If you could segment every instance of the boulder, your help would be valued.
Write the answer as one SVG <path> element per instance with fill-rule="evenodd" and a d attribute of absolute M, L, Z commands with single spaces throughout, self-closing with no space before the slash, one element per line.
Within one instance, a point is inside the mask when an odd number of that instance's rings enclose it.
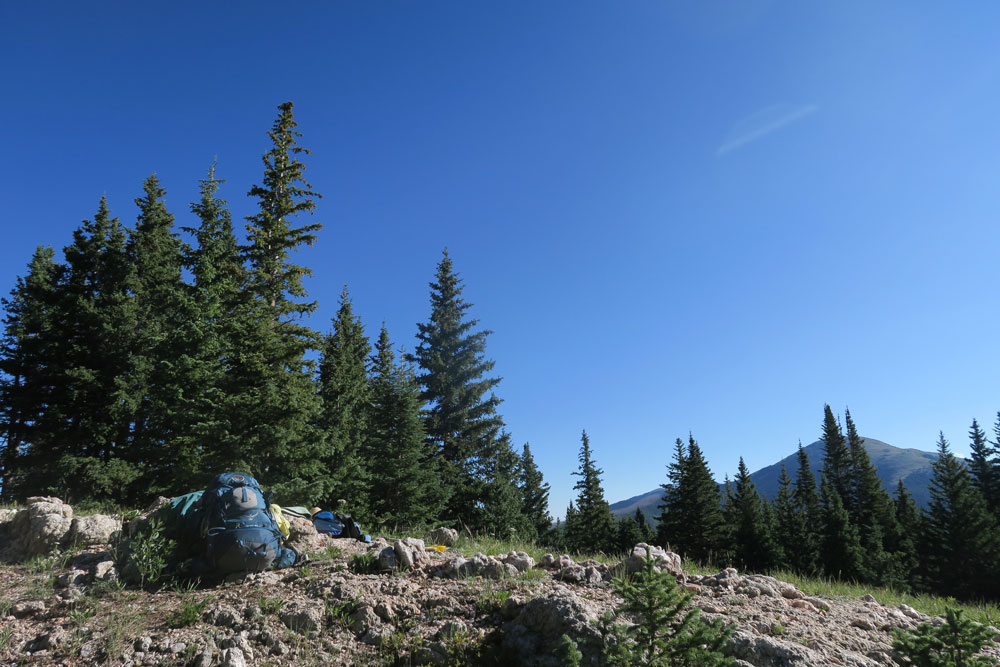
<path fill-rule="evenodd" d="M 512 551 L 503 557 L 503 562 L 514 567 L 519 572 L 524 572 L 535 567 L 535 562 L 533 558 L 524 552 L 516 552 Z"/>
<path fill-rule="evenodd" d="M 319 547 L 319 535 L 312 521 L 306 518 L 289 515 L 285 515 L 289 522 L 289 535 L 285 542 L 285 545 L 293 548 L 300 553 L 310 553 L 316 551 Z"/>
<path fill-rule="evenodd" d="M 68 538 L 70 544 L 81 546 L 103 545 L 108 543 L 112 535 L 122 528 L 121 521 L 115 517 L 101 514 L 90 515 L 73 519 Z"/>
<path fill-rule="evenodd" d="M 604 642 L 595 623 L 601 614 L 600 608 L 592 602 L 577 596 L 567 589 L 559 589 L 529 600 L 520 610 L 516 617 L 503 625 L 503 643 L 505 648 L 518 658 L 517 663 L 529 667 L 555 667 L 562 664 L 554 655 L 564 633 L 576 642 L 583 655 L 582 664 L 595 664 L 598 656 L 595 652 Z"/>
<path fill-rule="evenodd" d="M 443 545 L 449 547 L 453 546 L 457 542 L 458 536 L 457 530 L 444 527 L 440 527 L 431 531 L 428 537 L 429 543 L 437 545 Z"/>
<path fill-rule="evenodd" d="M 622 562 L 628 573 L 638 572 L 643 566 L 644 559 L 648 557 L 653 559 L 655 569 L 664 570 L 676 576 L 683 576 L 682 560 L 678 554 L 666 551 L 660 547 L 640 543 L 634 547 L 631 555 Z"/>

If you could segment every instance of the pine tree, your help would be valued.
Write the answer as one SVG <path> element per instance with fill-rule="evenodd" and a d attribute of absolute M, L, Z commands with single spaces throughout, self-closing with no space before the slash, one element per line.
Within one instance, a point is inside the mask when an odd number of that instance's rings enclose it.
<path fill-rule="evenodd" d="M 838 421 L 835 417 L 829 405 L 824 406 L 824 420 L 821 439 L 824 444 L 824 458 L 822 472 L 836 491 L 845 506 L 851 506 L 852 495 L 851 455 Z"/>
<path fill-rule="evenodd" d="M 314 380 L 315 364 L 304 355 L 315 347 L 316 333 L 298 321 L 315 310 L 315 302 L 299 301 L 307 296 L 302 279 L 312 271 L 292 263 L 289 255 L 303 244 L 312 245 L 319 223 L 292 227 L 293 216 L 314 211 L 317 195 L 303 178 L 304 166 L 296 156 L 309 153 L 297 144 L 298 133 L 290 101 L 279 106 L 280 113 L 269 133 L 273 146 L 264 156 L 263 185 L 256 185 L 247 193 L 258 200 L 259 212 L 247 218 L 247 246 L 242 250 L 251 275 L 247 290 L 254 298 L 243 320 L 238 324 L 237 355 L 232 368 L 233 381 L 239 392 L 229 406 L 233 435 L 242 442 L 239 461 L 231 461 L 257 476 L 261 483 L 275 488 L 277 494 L 314 501 L 325 496 L 323 456 L 325 444 L 322 432 L 317 426 L 321 404 Z"/>
<path fill-rule="evenodd" d="M 609 506 L 605 499 L 601 481 L 602 470 L 597 467 L 592 455 L 588 436 L 584 430 L 581 437 L 581 449 L 578 457 L 580 468 L 572 474 L 581 478 L 574 484 L 574 490 L 579 491 L 576 502 L 576 511 L 572 526 L 567 512 L 567 540 L 571 549 L 578 551 L 588 551 L 613 552 L 615 545 L 615 522 Z"/>
<path fill-rule="evenodd" d="M 429 450 L 420 416 L 419 388 L 409 365 L 396 363 L 388 333 L 383 323 L 371 363 L 370 393 L 372 404 L 371 416 L 367 423 L 366 446 L 370 476 L 371 520 L 382 525 L 398 527 L 416 526 L 435 520 L 444 505 L 436 469 L 437 460 Z"/>
<path fill-rule="evenodd" d="M 35 425 L 48 404 L 55 379 L 52 374 L 53 360 L 49 354 L 53 342 L 54 310 L 57 296 L 56 285 L 61 269 L 54 261 L 54 252 L 51 247 L 38 246 L 23 278 L 18 278 L 10 297 L 1 300 L 5 311 L 3 336 L 0 340 L 0 483 L 0 502 L 11 503 L 19 493 L 19 487 L 24 487 L 23 479 L 32 469 L 26 464 L 34 457 L 39 465 L 45 458 L 35 456 L 47 451 L 42 440 L 37 440 Z M 35 451 L 31 451 L 31 444 L 37 441 Z"/>
<path fill-rule="evenodd" d="M 819 528 L 821 521 L 821 508 L 814 475 L 807 455 L 800 441 L 797 454 L 798 466 L 792 494 L 796 509 L 801 517 L 800 527 L 803 531 L 800 535 L 798 546 L 794 553 L 797 571 L 809 574 L 818 572 L 820 565 L 820 541 Z"/>
<path fill-rule="evenodd" d="M 472 305 L 462 299 L 462 282 L 454 270 L 446 249 L 436 271 L 436 281 L 431 284 L 431 314 L 428 323 L 418 324 L 418 345 L 409 359 L 420 367 L 418 379 L 423 388 L 422 400 L 429 405 L 425 413 L 425 427 L 429 440 L 440 455 L 443 466 L 441 483 L 448 495 L 447 516 L 477 528 L 477 504 L 480 500 L 483 480 L 477 476 L 478 460 L 489 451 L 504 425 L 496 410 L 501 401 L 491 391 L 501 380 L 484 376 L 494 368 L 494 362 L 484 358 L 486 340 L 491 330 L 473 331 L 479 320 L 465 318 Z"/>
<path fill-rule="evenodd" d="M 885 544 L 896 570 L 889 582 L 903 589 L 916 588 L 920 584 L 918 574 L 919 569 L 917 545 L 922 526 L 920 510 L 900 479 L 898 483 L 893 503 L 894 519 L 891 530 L 887 533 Z"/>
<path fill-rule="evenodd" d="M 749 571 L 762 572 L 775 566 L 777 558 L 775 546 L 769 530 L 768 521 L 762 499 L 741 456 L 731 498 L 730 517 L 734 539 L 734 560 L 738 568 Z"/>
<path fill-rule="evenodd" d="M 190 413 L 189 437 L 203 447 L 202 471 L 193 478 L 197 486 L 205 486 L 214 471 L 240 468 L 242 440 L 232 428 L 231 414 L 237 409 L 242 388 L 238 385 L 234 371 L 240 350 L 241 330 L 250 319 L 252 302 L 246 289 L 249 277 L 242 260 L 231 217 L 225 202 L 216 196 L 222 180 L 215 178 L 215 164 L 209 168 L 207 179 L 201 179 L 200 200 L 189 206 L 200 222 L 197 228 L 182 228 L 196 240 L 195 247 L 184 245 L 184 262 L 193 277 L 194 299 L 196 314 L 193 323 L 194 373 L 201 391 L 194 395 L 188 409 Z"/>
<path fill-rule="evenodd" d="M 781 558 L 781 566 L 797 572 L 806 572 L 812 564 L 806 562 L 803 538 L 806 532 L 805 519 L 804 514 L 799 511 L 793 496 L 791 480 L 783 463 L 779 477 L 779 489 L 774 503 L 773 512 L 775 527 L 775 539 Z"/>
<path fill-rule="evenodd" d="M 686 556 L 704 563 L 710 562 L 719 556 L 723 540 L 723 521 L 718 486 L 714 480 L 699 446 L 690 433 L 686 451 L 680 438 L 676 439 L 674 461 L 668 467 L 668 483 L 661 486 L 666 490 L 660 506 L 661 512 L 658 520 L 656 541 Z"/>
<path fill-rule="evenodd" d="M 852 522 L 858 529 L 860 542 L 863 550 L 863 561 L 862 576 L 871 583 L 886 583 L 894 564 L 884 548 L 885 533 L 891 530 L 893 518 L 892 503 L 865 449 L 863 440 L 858 433 L 849 411 L 845 409 L 845 419 L 851 462 L 852 493 L 851 498 L 852 505 L 848 509 Z"/>
<path fill-rule="evenodd" d="M 371 347 L 360 318 L 354 314 L 346 285 L 341 293 L 339 310 L 333 321 L 333 332 L 323 340 L 319 372 L 322 407 L 319 424 L 325 432 L 329 450 L 324 462 L 328 470 L 336 470 L 337 474 L 333 476 L 327 504 L 334 505 L 337 499 L 345 499 L 352 511 L 361 516 L 367 515 L 371 509 L 368 491 L 370 484 L 369 466 L 371 457 L 380 453 L 365 451 L 365 438 L 371 403 L 367 368 Z"/>
<path fill-rule="evenodd" d="M 992 597 L 999 593 L 997 560 L 1000 555 L 1000 538 L 995 520 L 988 512 L 981 494 L 973 485 L 968 469 L 952 454 L 948 443 L 941 432 L 938 442 L 938 457 L 932 464 L 932 476 L 929 486 L 931 498 L 927 509 L 925 542 L 928 549 L 925 559 L 928 581 L 934 589 L 944 594 L 964 598 Z"/>
<path fill-rule="evenodd" d="M 849 515 L 836 488 L 823 473 L 820 489 L 822 508 L 822 516 L 820 550 L 820 559 L 826 575 L 844 580 L 853 581 L 859 580 L 862 570 L 862 549 L 857 530 L 850 520 Z"/>
<path fill-rule="evenodd" d="M 103 197 L 93 220 L 85 220 L 73 234 L 73 243 L 64 249 L 66 266 L 56 286 L 57 300 L 52 315 L 52 336 L 46 352 L 50 357 L 52 379 L 46 405 L 33 426 L 32 451 L 45 464 L 33 467 L 24 492 L 30 494 L 55 494 L 69 502 L 87 498 L 124 503 L 140 471 L 128 458 L 136 409 L 144 391 L 128 381 L 134 376 L 132 354 L 137 321 L 130 289 L 134 267 L 126 249 L 127 231 L 111 214 Z"/>
<path fill-rule="evenodd" d="M 1000 512 L 1000 448 L 987 440 L 986 435 L 974 418 L 969 433 L 971 443 L 970 448 L 971 452 L 970 471 L 974 484 L 983 496 L 991 513 L 996 517 Z"/>
<path fill-rule="evenodd" d="M 524 511 L 518 482 L 521 472 L 519 468 L 520 458 L 513 450 L 508 433 L 502 432 L 499 438 L 493 441 L 479 461 L 478 477 L 482 480 L 482 493 L 476 525 L 481 532 L 503 539 L 515 537 L 525 538 L 534 532 Z"/>
<path fill-rule="evenodd" d="M 661 485 L 664 493 L 658 506 L 660 513 L 657 519 L 657 529 L 656 540 L 658 544 L 684 555 L 687 546 L 684 542 L 684 534 L 685 525 L 683 487 L 686 455 L 682 439 L 676 438 L 673 460 L 667 467 L 667 482 Z"/>
<path fill-rule="evenodd" d="M 519 488 L 523 510 L 527 519 L 529 533 L 528 538 L 541 541 L 545 541 L 547 533 L 551 530 L 552 520 L 548 507 L 549 484 L 544 482 L 542 474 L 537 468 L 530 450 L 529 444 L 525 443 L 523 448 L 519 467 L 520 473 L 520 481 Z"/>
<path fill-rule="evenodd" d="M 135 200 L 139 210 L 136 227 L 129 240 L 128 249 L 133 268 L 131 287 L 138 325 L 131 349 L 129 383 L 142 398 L 134 413 L 131 448 L 121 457 L 143 470 L 133 499 L 139 500 L 138 494 L 176 495 L 183 492 L 202 468 L 201 450 L 203 446 L 190 427 L 197 414 L 196 397 L 203 391 L 196 358 L 200 327 L 193 292 L 182 280 L 184 258 L 180 241 L 173 232 L 174 218 L 167 210 L 163 200 L 165 192 L 153 174 L 143 184 L 144 196 Z"/>

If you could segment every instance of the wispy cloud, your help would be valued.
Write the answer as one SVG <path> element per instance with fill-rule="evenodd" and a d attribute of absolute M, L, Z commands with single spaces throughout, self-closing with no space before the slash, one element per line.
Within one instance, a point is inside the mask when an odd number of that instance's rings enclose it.
<path fill-rule="evenodd" d="M 716 156 L 721 156 L 754 141 L 758 140 L 814 113 L 820 109 L 817 105 L 795 105 L 779 104 L 761 110 L 743 119 L 734 125 L 725 141 L 716 151 Z"/>

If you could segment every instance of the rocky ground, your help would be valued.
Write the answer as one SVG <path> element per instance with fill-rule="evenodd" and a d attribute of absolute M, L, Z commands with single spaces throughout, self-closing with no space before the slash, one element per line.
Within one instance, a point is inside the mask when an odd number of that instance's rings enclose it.
<path fill-rule="evenodd" d="M 578 641 L 586 664 L 596 665 L 603 638 L 596 620 L 621 602 L 608 583 L 615 574 L 639 566 L 637 555 L 620 563 L 574 562 L 567 556 L 549 555 L 537 562 L 525 553 L 462 556 L 454 549 L 439 551 L 414 538 L 365 544 L 352 540 L 329 540 L 310 531 L 308 520 L 293 530 L 293 540 L 313 554 L 310 562 L 285 570 L 250 575 L 213 585 L 173 584 L 157 590 L 122 584 L 120 568 L 105 545 L 112 522 L 86 519 L 104 527 L 91 529 L 56 499 L 41 499 L 18 513 L 0 511 L 0 549 L 7 563 L 0 567 L 0 664 L 78 665 L 87 664 L 137 665 L 172 664 L 215 666 L 310 664 L 357 665 L 559 665 L 553 654 L 564 633 Z M 677 555 L 655 550 L 657 561 L 695 594 L 692 602 L 705 617 L 736 626 L 727 649 L 742 667 L 792 665 L 897 665 L 891 654 L 891 630 L 939 621 L 907 607 L 886 607 L 871 599 L 836 599 L 809 597 L 790 584 L 729 569 L 714 575 L 683 574 Z M 450 541 L 453 537 L 442 531 L 426 544 Z M 58 529 L 45 523 L 43 516 L 60 517 Z M 78 547 L 60 552 L 71 534 Z M 1000 661 L 1000 653 L 994 645 L 987 656 Z"/>

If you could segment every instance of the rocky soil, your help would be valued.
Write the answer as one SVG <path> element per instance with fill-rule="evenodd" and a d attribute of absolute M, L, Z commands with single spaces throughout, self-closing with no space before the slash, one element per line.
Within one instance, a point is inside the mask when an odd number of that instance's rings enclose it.
<path fill-rule="evenodd" d="M 157 590 L 122 584 L 120 568 L 108 546 L 123 526 L 115 517 L 73 518 L 72 509 L 55 499 L 33 499 L 24 511 L 0 510 L 0 658 L 0 664 L 76 665 L 93 664 L 130 665 L 178 664 L 198 667 L 303 664 L 362 665 L 560 665 L 552 655 L 564 633 L 577 640 L 587 665 L 598 665 L 602 636 L 596 620 L 621 602 L 608 583 L 615 574 L 638 567 L 645 544 L 621 563 L 575 562 L 567 556 L 548 555 L 537 562 L 525 553 L 462 556 L 453 547 L 442 552 L 425 545 L 452 542 L 455 536 L 445 529 L 427 539 L 377 540 L 370 544 L 315 535 L 308 520 L 293 527 L 293 540 L 312 553 L 312 561 L 289 569 L 250 575 L 211 585 L 172 584 Z M 940 621 L 909 608 L 884 606 L 872 599 L 833 599 L 808 596 L 790 584 L 761 575 L 742 575 L 732 568 L 711 576 L 684 574 L 678 556 L 653 547 L 658 563 L 695 594 L 692 602 L 706 619 L 720 619 L 735 626 L 728 650 L 742 666 L 898 665 L 891 654 L 891 630 Z M 987 656 L 1000 661 L 996 645 Z"/>

